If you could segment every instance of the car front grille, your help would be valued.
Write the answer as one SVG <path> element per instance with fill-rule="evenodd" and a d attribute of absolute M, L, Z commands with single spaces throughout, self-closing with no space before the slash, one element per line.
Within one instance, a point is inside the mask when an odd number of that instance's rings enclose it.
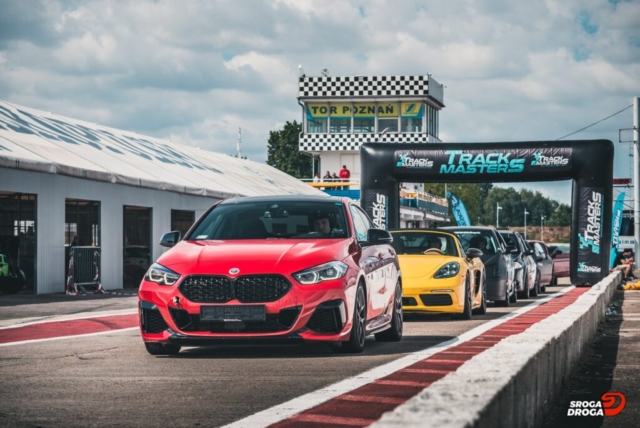
<path fill-rule="evenodd" d="M 403 296 L 402 301 L 403 306 L 417 306 L 418 304 L 415 298 L 411 297 L 404 297 Z"/>
<path fill-rule="evenodd" d="M 169 328 L 167 324 L 158 310 L 142 309 L 143 331 L 147 333 L 160 333 Z"/>
<path fill-rule="evenodd" d="M 300 312 L 301 308 L 300 306 L 282 309 L 278 314 L 267 314 L 265 321 L 226 322 L 222 321 L 201 321 L 199 315 L 189 314 L 183 310 L 171 308 L 170 312 L 176 324 L 182 331 L 189 332 L 235 333 L 233 332 L 250 333 L 264 333 L 285 331 L 292 328 Z"/>
<path fill-rule="evenodd" d="M 287 294 L 292 288 L 291 283 L 282 275 L 255 275 L 243 276 L 233 279 L 223 276 L 215 276 L 201 275 L 186 277 L 179 287 L 180 292 L 190 301 L 201 303 L 225 303 L 235 298 L 244 303 L 274 302 Z"/>
<path fill-rule="evenodd" d="M 235 280 L 235 295 L 238 300 L 245 303 L 266 302 L 272 302 L 281 298 L 291 290 L 291 285 L 285 277 L 278 275 L 253 275 L 240 277 Z"/>
<path fill-rule="evenodd" d="M 420 298 L 422 302 L 425 306 L 448 306 L 453 304 L 451 296 L 447 294 L 420 294 Z"/>
<path fill-rule="evenodd" d="M 227 302 L 233 298 L 232 285 L 230 278 L 223 276 L 189 276 L 183 280 L 179 287 L 180 292 L 189 300 L 194 302 L 221 303 Z"/>

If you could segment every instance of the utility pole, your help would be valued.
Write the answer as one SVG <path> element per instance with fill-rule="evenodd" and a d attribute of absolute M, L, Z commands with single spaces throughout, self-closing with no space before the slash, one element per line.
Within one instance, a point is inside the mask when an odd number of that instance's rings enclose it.
<path fill-rule="evenodd" d="M 496 205 L 497 205 L 496 212 L 496 228 L 500 227 L 499 226 L 499 211 L 503 208 L 499 206 L 499 202 L 497 202 Z"/>
<path fill-rule="evenodd" d="M 545 216 L 543 215 L 541 215 L 541 236 L 540 240 L 543 241 L 544 241 L 543 228 L 543 223 L 545 219 Z"/>
<path fill-rule="evenodd" d="M 635 258 L 640 252 L 640 97 L 634 97 L 633 107 L 634 121 L 633 125 L 634 129 L 633 134 L 634 132 L 634 177 L 633 181 L 634 189 L 634 237 L 635 243 L 634 247 L 635 253 Z"/>
<path fill-rule="evenodd" d="M 524 239 L 527 240 L 527 225 L 526 223 L 528 212 L 525 207 L 524 212 Z"/>
<path fill-rule="evenodd" d="M 240 159 L 242 159 L 242 155 L 241 140 L 241 128 L 239 127 L 238 137 L 237 148 L 237 152 L 236 156 Z"/>

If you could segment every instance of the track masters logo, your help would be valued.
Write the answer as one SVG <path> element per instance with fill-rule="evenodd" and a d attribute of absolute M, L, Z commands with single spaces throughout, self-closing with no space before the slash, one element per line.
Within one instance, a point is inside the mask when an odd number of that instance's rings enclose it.
<path fill-rule="evenodd" d="M 513 158 L 514 156 L 512 152 L 476 153 L 466 153 L 461 150 L 448 150 L 444 153 L 448 155 L 447 164 L 441 165 L 439 172 L 445 174 L 480 174 L 487 173 L 491 174 L 500 173 L 520 173 L 524 171 L 525 158 Z"/>
<path fill-rule="evenodd" d="M 592 191 L 591 197 L 588 201 L 587 212 L 587 226 L 583 233 L 578 234 L 580 245 L 580 249 L 591 247 L 591 251 L 595 254 L 600 254 L 600 241 L 602 233 L 602 194 L 598 192 Z"/>
<path fill-rule="evenodd" d="M 399 156 L 399 160 L 397 162 L 396 167 L 411 168 L 432 168 L 434 164 L 434 161 L 427 158 L 412 157 L 412 155 L 408 153 L 404 153 Z"/>
<path fill-rule="evenodd" d="M 541 152 L 533 153 L 534 158 L 531 163 L 531 166 L 548 167 L 555 167 L 566 166 L 569 162 L 569 158 L 564 156 L 546 156 Z"/>
<path fill-rule="evenodd" d="M 386 196 L 382 194 L 376 193 L 376 199 L 373 203 L 372 208 L 372 220 L 377 229 L 386 229 L 386 213 L 387 211 Z"/>

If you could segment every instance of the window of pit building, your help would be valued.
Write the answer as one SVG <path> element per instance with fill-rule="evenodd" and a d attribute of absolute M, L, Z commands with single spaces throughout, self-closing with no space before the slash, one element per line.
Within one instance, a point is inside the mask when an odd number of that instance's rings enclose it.
<path fill-rule="evenodd" d="M 422 103 L 418 102 L 403 102 L 401 105 L 401 128 L 403 133 L 411 133 L 422 132 L 423 126 L 424 107 Z"/>
<path fill-rule="evenodd" d="M 306 104 L 307 116 L 307 133 L 327 133 L 328 117 L 329 105 L 325 103 L 324 104 L 318 103 L 310 103 Z"/>
<path fill-rule="evenodd" d="M 329 103 L 330 120 L 329 123 L 330 133 L 350 133 L 352 124 L 351 103 Z"/>
<path fill-rule="evenodd" d="M 375 129 L 376 103 L 354 103 L 353 107 L 354 122 L 353 133 L 374 133 Z"/>
<path fill-rule="evenodd" d="M 398 103 L 394 102 L 395 103 L 378 103 L 377 108 L 377 132 L 380 133 L 384 132 L 387 133 L 397 133 L 399 128 L 398 121 L 399 123 L 399 114 Z"/>

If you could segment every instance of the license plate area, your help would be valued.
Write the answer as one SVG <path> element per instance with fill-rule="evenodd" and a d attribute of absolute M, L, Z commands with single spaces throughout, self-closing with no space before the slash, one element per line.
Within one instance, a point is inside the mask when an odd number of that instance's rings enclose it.
<path fill-rule="evenodd" d="M 266 321 L 266 307 L 263 305 L 231 305 L 227 306 L 201 306 L 200 313 L 200 321 L 223 321 L 228 322 L 251 321 Z"/>

